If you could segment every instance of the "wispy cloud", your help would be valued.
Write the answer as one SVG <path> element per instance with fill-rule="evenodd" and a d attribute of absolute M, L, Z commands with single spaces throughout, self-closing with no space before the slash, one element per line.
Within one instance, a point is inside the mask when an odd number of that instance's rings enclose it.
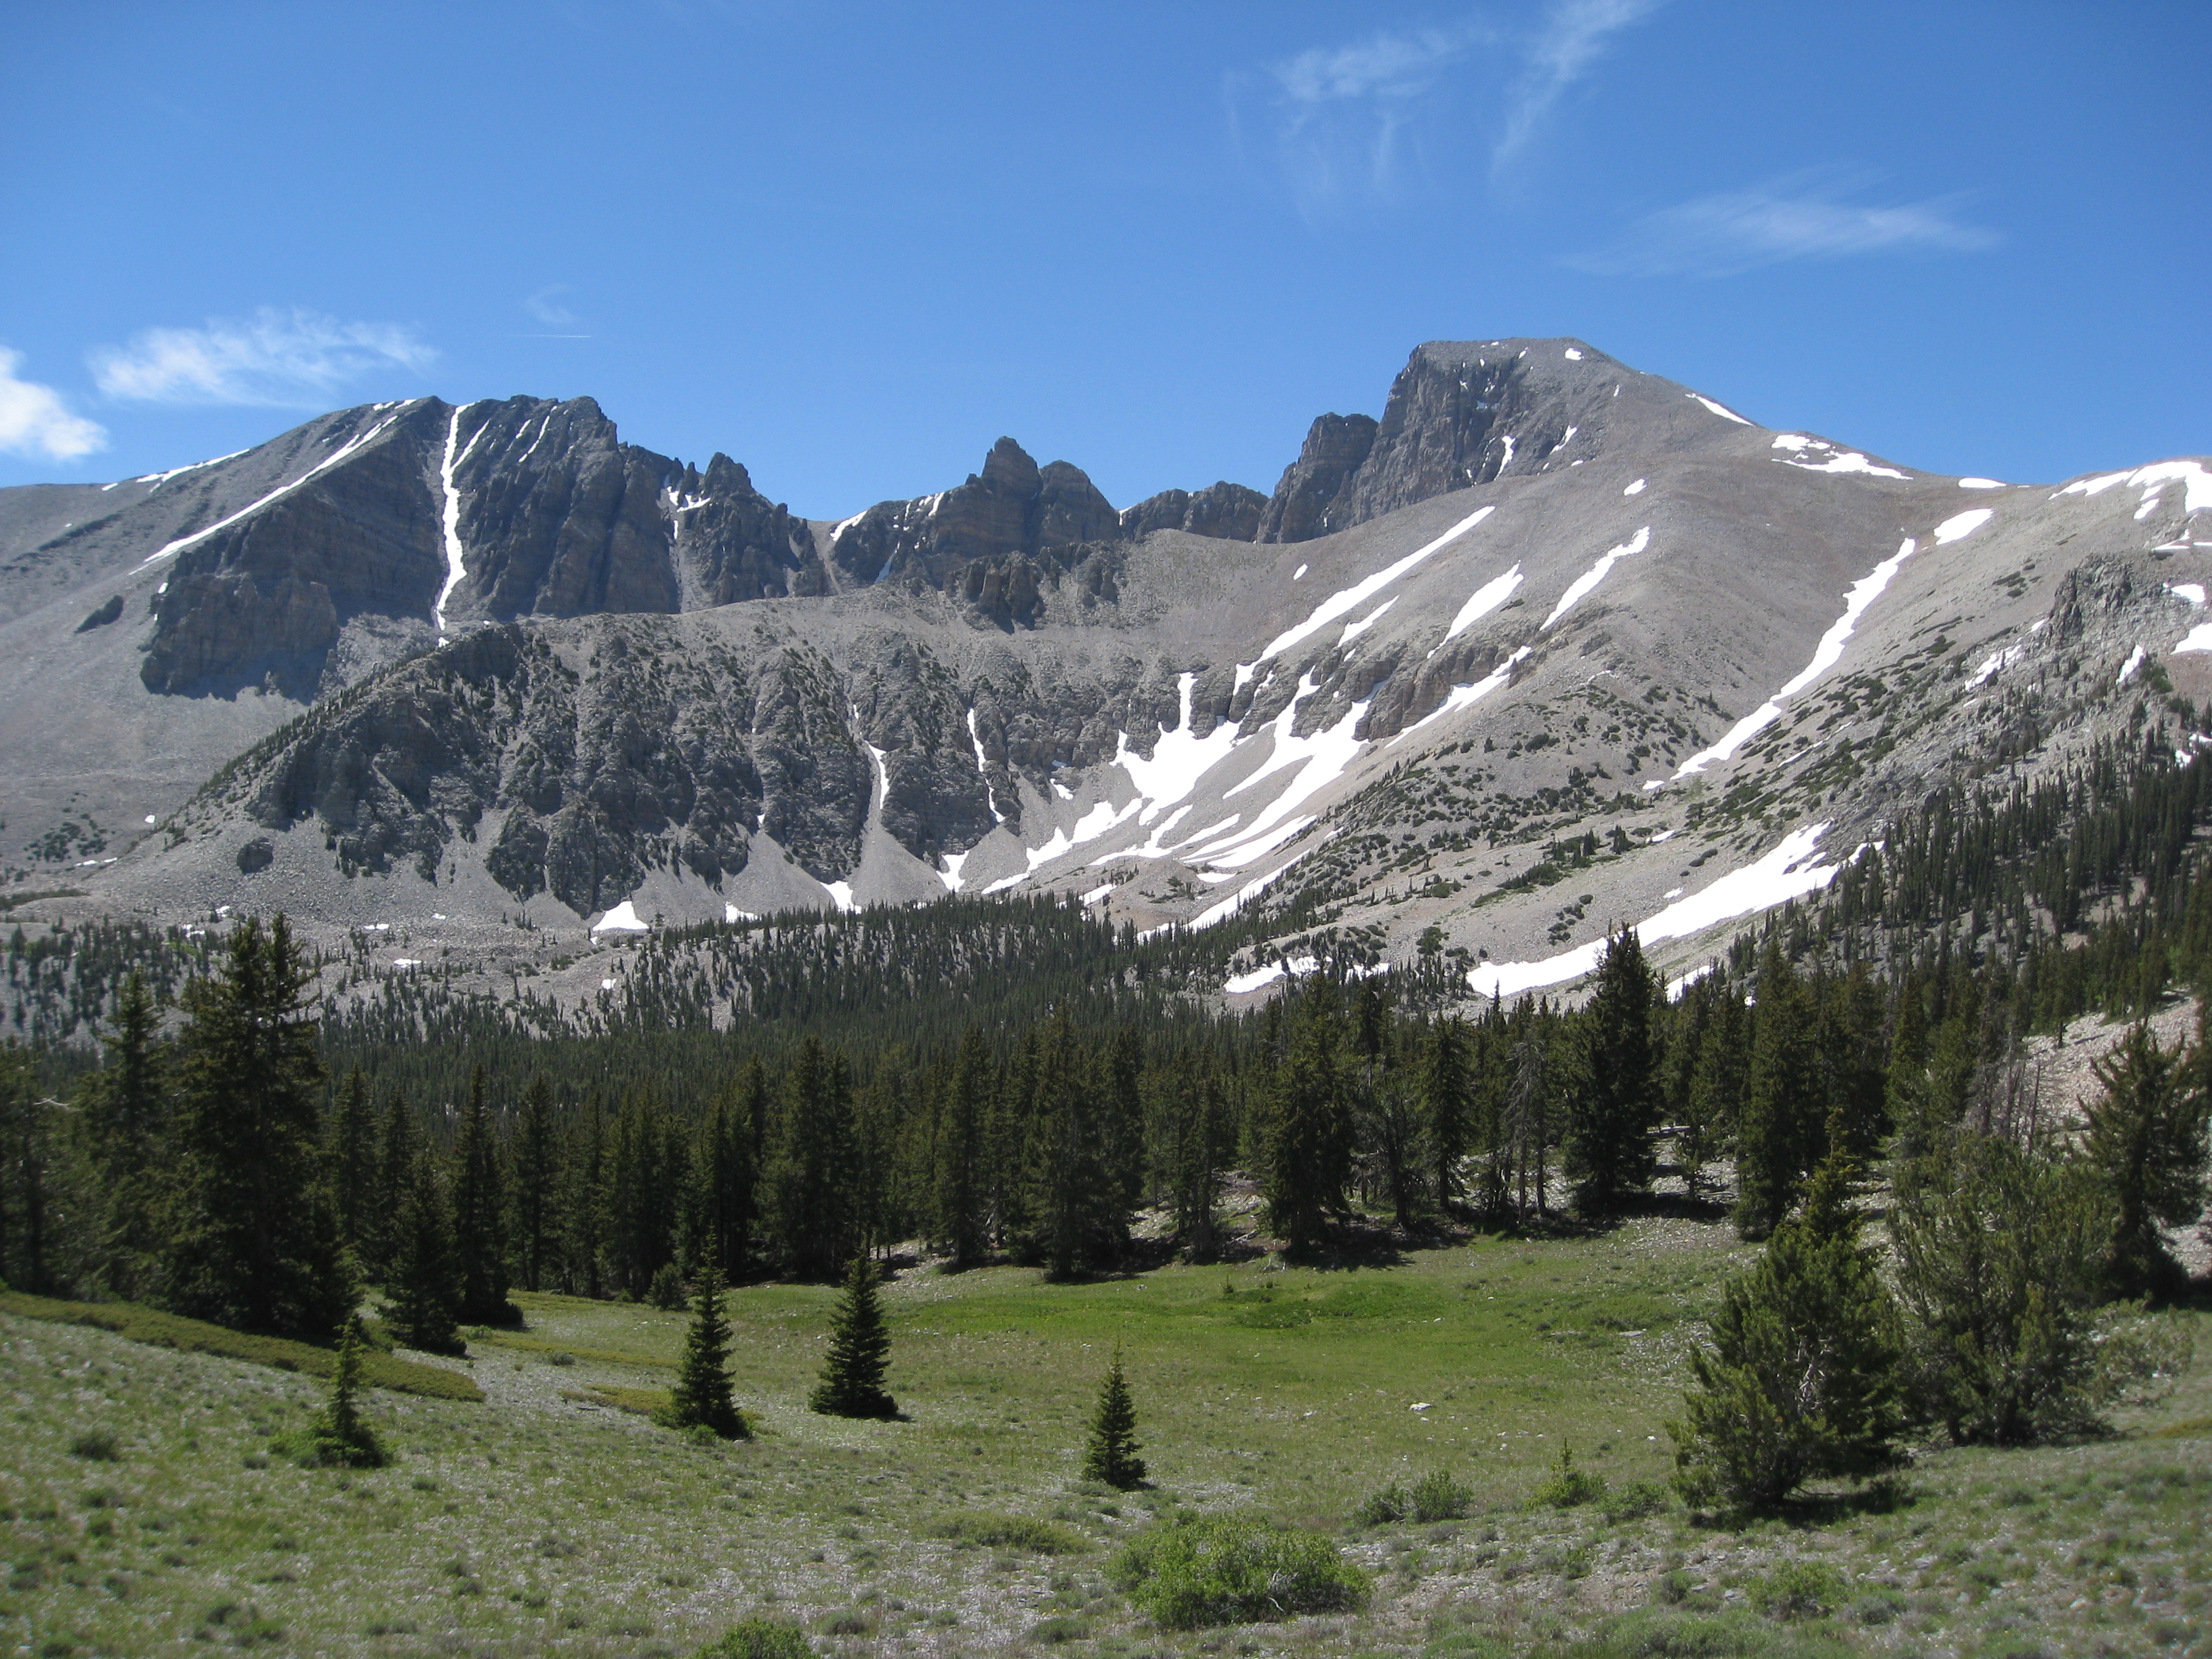
<path fill-rule="evenodd" d="M 568 292 L 568 285 L 556 283 L 541 289 L 526 297 L 523 302 L 524 308 L 536 319 L 550 326 L 565 327 L 575 325 L 581 320 L 575 313 L 556 301 L 556 296 Z"/>
<path fill-rule="evenodd" d="M 2001 235 L 1958 217 L 1961 198 L 1951 196 L 1893 205 L 1869 205 L 1845 198 L 1863 191 L 1869 180 L 1861 175 L 1799 173 L 1747 190 L 1704 196 L 1650 214 L 1634 222 L 1615 246 L 1571 258 L 1568 264 L 1595 274 L 1722 277 L 1790 260 L 1835 258 L 1887 252 L 1973 252 L 1998 246 Z"/>
<path fill-rule="evenodd" d="M 70 412 L 60 394 L 47 386 L 19 379 L 15 371 L 22 360 L 18 352 L 0 347 L 0 452 L 67 462 L 106 447 L 108 434 L 100 424 Z"/>
<path fill-rule="evenodd" d="M 1509 90 L 1504 129 L 1492 152 L 1492 175 L 1504 169 L 1528 144 L 1563 95 L 1601 55 L 1611 36 L 1657 9 L 1663 0 L 1550 0 L 1537 33 L 1525 44 L 1523 65 Z"/>
<path fill-rule="evenodd" d="M 397 324 L 343 321 L 307 310 L 263 308 L 248 319 L 211 319 L 202 328 L 153 328 L 137 334 L 127 346 L 97 348 L 87 357 L 100 390 L 112 398 L 163 403 L 310 406 L 362 374 L 398 367 L 420 371 L 434 362 L 437 354 L 410 329 Z"/>
<path fill-rule="evenodd" d="M 1399 194 L 1420 160 L 1416 123 L 1447 70 L 1493 37 L 1486 27 L 1472 22 L 1452 27 L 1379 34 L 1351 45 L 1311 48 L 1264 68 L 1277 161 L 1301 209 L 1310 216 Z"/>

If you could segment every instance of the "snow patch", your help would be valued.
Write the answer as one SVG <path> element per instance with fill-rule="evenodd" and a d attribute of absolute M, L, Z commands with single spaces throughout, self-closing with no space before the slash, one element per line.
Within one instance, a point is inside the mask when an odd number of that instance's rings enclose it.
<path fill-rule="evenodd" d="M 1945 545 L 1961 540 L 1984 526 L 1994 516 L 1993 510 L 1984 508 L 1969 510 L 1945 520 L 1935 528 L 1934 538 L 1937 545 Z"/>
<path fill-rule="evenodd" d="M 1475 526 L 1494 511 L 1494 504 L 1481 507 L 1427 544 L 1353 586 L 1340 591 L 1321 603 L 1304 623 L 1278 635 L 1260 654 L 1258 661 L 1274 657 L 1353 610 L 1389 584 Z"/>
<path fill-rule="evenodd" d="M 2212 510 L 2212 474 L 2197 460 L 2175 460 L 2152 464 L 2132 471 L 2101 475 L 2069 483 L 2053 494 L 2051 500 L 2072 494 L 2091 498 L 2122 483 L 2147 489 L 2174 481 L 2185 483 L 2185 512 L 2190 514 Z"/>
<path fill-rule="evenodd" d="M 1320 970 L 1319 960 L 1312 956 L 1302 956 L 1287 961 L 1273 963 L 1244 974 L 1229 977 L 1224 981 L 1224 992 L 1231 994 L 1244 994 L 1261 988 L 1290 975 L 1311 975 Z"/>
<path fill-rule="evenodd" d="M 942 854 L 945 868 L 938 873 L 949 892 L 958 893 L 963 879 L 962 871 L 969 853 Z"/>
<path fill-rule="evenodd" d="M 1098 902 L 1109 896 L 1115 890 L 1116 884 L 1109 882 L 1087 892 L 1081 896 L 1081 903 L 1086 908 Z"/>
<path fill-rule="evenodd" d="M 1428 654 L 1431 657 L 1453 638 L 1504 602 L 1522 582 L 1522 564 L 1516 561 L 1510 569 L 1477 589 L 1457 614 L 1442 640 Z"/>
<path fill-rule="evenodd" d="M 356 437 L 309 469 L 298 478 L 277 488 L 240 510 L 203 529 L 171 542 L 143 561 L 137 569 L 143 570 L 217 533 L 303 485 L 322 471 L 338 463 L 381 434 L 395 417 L 388 417 L 362 436 Z"/>
<path fill-rule="evenodd" d="M 725 903 L 725 924 L 733 925 L 741 921 L 757 921 L 760 919 L 758 914 L 743 909 L 732 903 Z"/>
<path fill-rule="evenodd" d="M 1564 357 L 1565 361 L 1579 362 L 1583 360 L 1583 355 L 1579 349 L 1571 347 L 1565 349 Z"/>
<path fill-rule="evenodd" d="M 1426 725 L 1474 704 L 1509 682 L 1513 667 L 1530 654 L 1532 647 L 1523 646 L 1516 650 L 1482 680 L 1469 685 L 1454 686 L 1443 702 L 1429 714 L 1398 733 L 1386 747 L 1393 747 Z"/>
<path fill-rule="evenodd" d="M 2202 606 L 2207 603 L 2206 587 L 2202 584 L 2184 582 L 2167 585 L 2167 590 L 2195 606 Z"/>
<path fill-rule="evenodd" d="M 2212 652 L 2212 623 L 2197 625 L 2172 650 L 2173 654 L 2198 652 Z"/>
<path fill-rule="evenodd" d="M 1647 486 L 1647 479 L 1638 478 L 1625 488 L 1622 492 L 1625 497 L 1632 497 L 1644 492 Z"/>
<path fill-rule="evenodd" d="M 1645 550 L 1650 542 L 1650 528 L 1647 526 L 1641 528 L 1630 542 L 1609 550 L 1597 560 L 1591 568 L 1571 584 L 1560 599 L 1539 629 L 1549 629 L 1569 608 L 1595 588 L 1619 561 Z"/>
<path fill-rule="evenodd" d="M 589 931 L 594 934 L 611 932 L 635 933 L 649 932 L 650 925 L 640 918 L 635 909 L 634 900 L 626 898 L 618 904 L 607 911 L 599 921 L 592 925 Z"/>
<path fill-rule="evenodd" d="M 1339 641 L 1339 648 L 1348 644 L 1370 628 L 1396 603 L 1396 596 L 1393 596 L 1363 619 L 1346 624 Z"/>
<path fill-rule="evenodd" d="M 1980 490 L 2003 489 L 2009 486 L 2000 481 L 1979 477 L 1962 477 L 1956 482 L 1960 489 Z"/>
<path fill-rule="evenodd" d="M 1674 775 L 1677 779 L 1701 771 L 1712 762 L 1728 760 L 1743 744 L 1780 717 L 1782 702 L 1805 689 L 1839 659 L 1858 620 L 1891 580 L 1904 561 L 1916 550 L 1917 541 L 1907 537 L 1897 552 L 1878 565 L 1848 592 L 1844 614 L 1823 635 L 1807 666 L 1778 690 L 1773 697 L 1741 720 L 1716 744 L 1686 760 Z"/>
<path fill-rule="evenodd" d="M 1767 854 L 1753 864 L 1725 874 L 1701 891 L 1668 905 L 1635 929 L 1645 946 L 1696 934 L 1715 925 L 1778 906 L 1789 900 L 1827 887 L 1841 866 L 1820 866 L 1816 861 L 1817 844 L 1830 825 L 1826 822 L 1794 830 Z M 1594 969 L 1605 945 L 1602 939 L 1539 963 L 1480 963 L 1468 974 L 1468 982 L 1480 995 L 1503 997 L 1580 979 Z"/>
<path fill-rule="evenodd" d="M 1737 423 L 1750 426 L 1754 425 L 1750 421 L 1701 394 L 1688 392 L 1686 396 L 1698 402 L 1713 414 Z"/>
<path fill-rule="evenodd" d="M 849 881 L 841 880 L 836 882 L 822 884 L 839 911 L 846 913 L 857 913 L 860 908 L 854 899 Z"/>
<path fill-rule="evenodd" d="M 2142 665 L 2147 656 L 2146 647 L 2139 644 L 2135 647 L 2119 671 L 2116 682 L 2116 686 L 2125 686 L 2136 674 Z"/>
<path fill-rule="evenodd" d="M 458 406 L 452 411 L 441 468 L 442 498 L 441 531 L 447 569 L 447 576 L 433 605 L 432 619 L 441 645 L 446 643 L 445 611 L 451 596 L 465 575 L 465 554 L 458 531 L 460 501 L 455 480 L 456 468 L 490 427 L 488 421 L 471 439 L 467 449 L 455 455 L 459 421 L 465 409 Z"/>
<path fill-rule="evenodd" d="M 1300 580 L 1309 572 L 1310 565 L 1306 563 L 1301 563 L 1293 573 L 1291 579 L 1294 582 Z"/>

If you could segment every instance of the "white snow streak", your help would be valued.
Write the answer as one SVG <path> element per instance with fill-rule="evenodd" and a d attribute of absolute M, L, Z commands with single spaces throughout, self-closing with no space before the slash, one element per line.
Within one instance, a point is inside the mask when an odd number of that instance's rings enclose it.
<path fill-rule="evenodd" d="M 1646 946 L 1695 934 L 1714 925 L 1768 908 L 1829 885 L 1840 866 L 1819 866 L 1814 860 L 1817 843 L 1829 826 L 1826 822 L 1795 830 L 1771 852 L 1754 863 L 1723 875 L 1703 890 L 1669 905 L 1637 927 L 1639 941 Z M 1581 978 L 1595 969 L 1605 943 L 1600 939 L 1540 963 L 1480 963 L 1468 975 L 1470 985 L 1482 996 L 1508 996 Z"/>
<path fill-rule="evenodd" d="M 1504 603 L 1522 583 L 1522 565 L 1516 562 L 1508 571 L 1477 589 L 1457 614 L 1443 637 L 1428 654 L 1431 657 L 1454 637 Z"/>
<path fill-rule="evenodd" d="M 1774 696 L 1737 723 L 1719 742 L 1685 760 L 1674 775 L 1677 779 L 1701 771 L 1712 762 L 1728 760 L 1743 744 L 1781 716 L 1781 702 L 1803 690 L 1838 661 L 1860 617 L 1891 580 L 1904 561 L 1916 550 L 1916 539 L 1907 537 L 1895 554 L 1881 562 L 1848 591 L 1844 612 L 1822 637 L 1806 668 L 1779 689 Z"/>
<path fill-rule="evenodd" d="M 2051 499 L 2074 494 L 2091 497 L 2123 483 L 2147 489 L 2179 480 L 2185 485 L 2185 510 L 2189 514 L 2212 510 L 2212 476 L 2200 461 L 2174 460 L 2149 465 L 2130 471 L 2117 472 L 2081 479 L 2062 487 Z"/>
<path fill-rule="evenodd" d="M 452 411 L 441 468 L 441 478 L 443 498 L 441 527 L 448 573 L 433 606 L 433 621 L 442 646 L 446 641 L 445 611 L 448 600 L 465 575 L 465 553 L 459 533 L 459 497 L 455 480 L 456 468 L 489 428 L 489 422 L 471 438 L 468 449 L 456 456 L 458 423 L 464 409 L 458 407 Z"/>
<path fill-rule="evenodd" d="M 1647 486 L 1647 480 L 1639 478 L 1625 488 L 1622 492 L 1623 495 L 1631 497 L 1641 494 Z"/>
<path fill-rule="evenodd" d="M 1984 526 L 1994 516 L 1992 509 L 1971 509 L 1951 518 L 1936 526 L 1933 536 L 1937 545 L 1945 545 L 1962 539 Z"/>
<path fill-rule="evenodd" d="M 593 934 L 610 932 L 641 933 L 649 932 L 649 924 L 641 920 L 635 910 L 634 900 L 626 898 L 605 914 L 601 920 L 589 929 Z"/>
<path fill-rule="evenodd" d="M 2135 647 L 2119 671 L 2115 685 L 2124 686 L 2133 678 L 2142 664 L 2147 655 L 2146 648 L 2138 643 Z"/>
<path fill-rule="evenodd" d="M 120 482 L 148 483 L 157 489 L 170 479 L 185 473 L 214 466 L 251 452 L 246 449 L 222 456 L 190 464 L 165 471 Z M 118 486 L 112 483 L 102 486 L 103 493 Z"/>
<path fill-rule="evenodd" d="M 1279 635 L 1265 647 L 1257 661 L 1275 656 L 1358 607 L 1389 584 L 1476 526 L 1494 511 L 1494 505 L 1485 505 L 1423 546 L 1353 586 L 1340 591 L 1322 602 L 1305 622 Z"/>
<path fill-rule="evenodd" d="M 2001 481 L 1980 477 L 1962 477 L 1956 482 L 1960 489 L 1980 490 L 2002 489 L 2009 487 Z"/>
<path fill-rule="evenodd" d="M 1401 731 L 1386 747 L 1393 747 L 1425 726 L 1474 704 L 1507 683 L 1516 665 L 1530 654 L 1531 647 L 1523 646 L 1516 651 L 1482 680 L 1470 685 L 1455 685 L 1443 702 L 1427 716 Z"/>
<path fill-rule="evenodd" d="M 1641 528 L 1630 542 L 1609 550 L 1597 560 L 1591 568 L 1571 584 L 1560 599 L 1539 629 L 1549 629 L 1569 608 L 1598 586 L 1604 577 L 1619 561 L 1645 550 L 1650 542 L 1650 528 L 1647 526 Z"/>
<path fill-rule="evenodd" d="M 1180 720 L 1175 731 L 1159 731 L 1149 761 L 1130 750 L 1127 732 L 1119 734 L 1115 763 L 1122 768 L 1137 790 L 1143 809 L 1139 823 L 1152 824 L 1162 812 L 1185 801 L 1207 772 L 1237 747 L 1237 726 L 1224 720 L 1202 740 L 1193 732 L 1192 699 L 1196 674 L 1187 672 L 1179 676 Z"/>
<path fill-rule="evenodd" d="M 1753 422 L 1712 400 L 1695 392 L 1688 392 L 1687 397 L 1699 403 L 1713 414 L 1737 423 L 1751 426 Z"/>
<path fill-rule="evenodd" d="M 945 869 L 938 872 L 949 892 L 957 893 L 960 890 L 963 881 L 962 868 L 970 854 L 964 853 L 943 854 Z"/>
<path fill-rule="evenodd" d="M 2192 605 L 2202 606 L 2207 603 L 2206 587 L 2201 583 L 2168 583 L 2167 589 Z"/>
<path fill-rule="evenodd" d="M 1393 596 L 1363 619 L 1346 624 L 1339 641 L 1339 648 L 1348 644 L 1370 628 L 1396 603 L 1396 596 Z"/>
<path fill-rule="evenodd" d="M 236 523 L 296 489 L 371 441 L 390 425 L 393 417 L 388 417 L 362 435 L 352 440 L 295 479 L 277 488 L 240 510 L 199 531 L 170 542 L 143 562 L 136 569 L 142 570 L 201 541 Z"/>

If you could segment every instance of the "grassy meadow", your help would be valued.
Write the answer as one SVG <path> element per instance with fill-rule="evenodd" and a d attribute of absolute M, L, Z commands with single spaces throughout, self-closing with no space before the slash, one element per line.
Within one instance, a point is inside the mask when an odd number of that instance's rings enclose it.
<path fill-rule="evenodd" d="M 750 1613 L 799 1620 L 823 1654 L 927 1656 L 1064 1648 L 1073 1655 L 1401 1654 L 1462 1659 L 1514 1655 L 2212 1654 L 2212 1340 L 2179 1391 L 2105 1442 L 2036 1451 L 1927 1450 L 1893 1488 L 1737 1528 L 1704 1523 L 1660 1494 L 1689 1346 L 1722 1279 L 1749 1256 L 1726 1227 L 1663 1217 L 1585 1238 L 1480 1240 L 1362 1268 L 1179 1267 L 1078 1285 L 1046 1285 L 1034 1270 L 907 1271 L 884 1290 L 902 1423 L 843 1422 L 806 1412 L 834 1293 L 825 1286 L 760 1285 L 732 1293 L 736 1386 L 759 1437 L 702 1447 L 641 1416 L 669 1385 L 686 1317 L 635 1305 L 524 1295 L 521 1331 L 471 1332 L 466 1370 L 483 1402 L 372 1390 L 367 1413 L 398 1461 L 370 1473 L 299 1468 L 271 1453 L 272 1437 L 302 1424 L 322 1399 L 313 1377 L 50 1320 L 0 1313 L 0 1508 L 11 1576 L 0 1598 L 0 1642 L 37 1656 L 194 1653 L 224 1646 L 338 1655 L 686 1655 Z M 1330 1534 L 1375 1578 L 1364 1612 L 1196 1632 L 1155 1630 L 1111 1584 L 1117 1543 L 1164 1515 L 1245 1509 Z M 1085 1420 L 1117 1343 L 1135 1390 L 1152 1488 L 1119 1494 L 1076 1479 Z M 1358 1526 L 1362 1499 L 1440 1468 L 1474 1489 L 1471 1513 L 1455 1522 Z M 1604 1498 L 1564 1509 L 1534 1500 L 1563 1445 L 1607 1484 Z"/>

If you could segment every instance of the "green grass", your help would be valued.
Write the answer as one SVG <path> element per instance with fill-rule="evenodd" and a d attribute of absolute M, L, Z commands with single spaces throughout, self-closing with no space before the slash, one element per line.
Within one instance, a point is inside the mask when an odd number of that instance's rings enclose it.
<path fill-rule="evenodd" d="M 329 1377 L 337 1364 L 337 1351 L 298 1341 L 252 1334 L 127 1303 L 85 1303 L 53 1299 L 0 1289 L 0 1312 L 20 1317 L 99 1328 L 134 1341 L 187 1352 L 207 1353 L 318 1377 Z M 362 1381 L 375 1387 L 429 1397 L 460 1401 L 482 1401 L 482 1392 L 466 1375 L 445 1368 L 408 1361 L 365 1347 L 361 1356 Z"/>
<path fill-rule="evenodd" d="M 685 1656 L 755 1615 L 803 1630 L 817 1653 L 903 1659 L 1055 1649 L 1091 1659 L 1196 1659 L 1202 1653 L 1546 1659 L 1565 1654 L 1982 1654 L 2040 1641 L 2055 1655 L 2212 1653 L 2212 1439 L 2160 1437 L 2212 1415 L 2212 1343 L 2172 1401 L 2126 1419 L 2124 1438 L 2029 1452 L 1926 1451 L 1888 1507 L 1839 1502 L 1777 1522 L 1715 1529 L 1654 1492 L 1671 1459 L 1662 1423 L 1678 1411 L 1686 1344 L 1741 1250 L 1725 1231 L 1666 1220 L 1588 1240 L 1475 1243 L 1362 1271 L 1182 1269 L 1058 1287 L 1023 1269 L 906 1275 L 885 1287 L 895 1389 L 911 1421 L 865 1424 L 816 1416 L 804 1404 L 822 1360 L 832 1288 L 764 1285 L 731 1295 L 736 1392 L 759 1438 L 703 1447 L 625 1410 L 667 1389 L 686 1319 L 647 1308 L 525 1294 L 523 1331 L 470 1337 L 483 1403 L 384 1392 L 367 1398 L 368 1418 L 398 1461 L 376 1472 L 299 1469 L 276 1453 L 322 1401 L 313 1375 L 0 1309 L 0 1528 L 10 1571 L 0 1592 L 0 1646 L 60 1655 L 194 1654 L 250 1642 L 274 1653 Z M 1365 1607 L 1187 1637 L 1162 1629 L 1108 1574 L 1132 1541 L 1181 1516 L 1253 1515 L 1331 1546 L 1374 1585 Z M 1117 1493 L 1079 1480 L 1082 1433 L 1115 1342 L 1121 1344 L 1154 1490 Z M 1441 1471 L 1473 1495 L 1464 1518 L 1352 1528 L 1362 1500 Z M 1563 1510 L 1531 1502 L 1566 1443 L 1607 1496 Z"/>

